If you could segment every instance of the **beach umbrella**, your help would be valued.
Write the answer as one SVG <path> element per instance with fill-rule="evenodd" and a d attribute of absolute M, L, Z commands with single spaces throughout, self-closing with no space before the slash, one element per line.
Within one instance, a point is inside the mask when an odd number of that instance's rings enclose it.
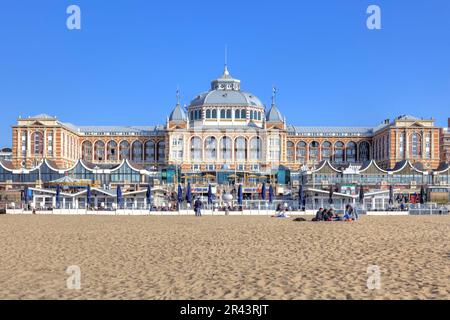
<path fill-rule="evenodd" d="M 208 190 L 208 204 L 212 204 L 213 200 L 212 202 L 212 188 L 210 184 L 209 183 Z"/>
<path fill-rule="evenodd" d="M 186 193 L 186 200 L 189 204 L 190 202 L 191 204 L 192 200 L 191 185 L 189 181 L 188 183 Z"/>
<path fill-rule="evenodd" d="M 389 204 L 392 205 L 393 205 L 394 199 L 394 190 L 392 185 L 390 185 L 389 188 Z"/>
<path fill-rule="evenodd" d="M 117 198 L 117 207 L 120 208 L 123 199 L 122 198 L 122 193 L 121 188 L 119 185 L 116 190 Z"/>
<path fill-rule="evenodd" d="M 147 187 L 146 196 L 147 202 L 149 206 L 151 212 L 152 206 L 152 202 L 151 187 L 149 184 Z"/>
<path fill-rule="evenodd" d="M 60 185 L 57 185 L 56 190 L 56 208 L 59 209 L 60 207 L 60 193 L 61 189 Z"/>
<path fill-rule="evenodd" d="M 239 205 L 242 205 L 243 201 L 243 194 L 242 185 L 240 184 L 238 188 L 238 195 L 237 200 Z"/>
<path fill-rule="evenodd" d="M 359 200 L 360 204 L 363 204 L 364 202 L 364 196 L 365 198 L 364 189 L 362 185 L 360 186 L 359 195 Z"/>
<path fill-rule="evenodd" d="M 305 205 L 305 197 L 303 187 L 303 185 L 300 185 L 299 188 L 299 206 L 302 207 Z"/>
<path fill-rule="evenodd" d="M 421 186 L 419 198 L 420 204 L 424 204 L 425 203 L 425 199 L 426 195 L 425 194 L 425 190 L 423 186 Z"/>
<path fill-rule="evenodd" d="M 330 186 L 329 191 L 329 204 L 333 204 L 333 186 Z"/>
<path fill-rule="evenodd" d="M 179 203 L 181 203 L 183 201 L 183 197 L 182 188 L 180 184 L 178 186 L 177 201 Z"/>
<path fill-rule="evenodd" d="M 262 200 L 266 200 L 266 187 L 264 182 L 262 185 L 261 194 L 261 198 Z"/>
<path fill-rule="evenodd" d="M 26 203 L 24 204 L 28 203 L 29 200 L 28 195 L 28 187 L 25 187 L 23 193 L 23 201 Z"/>
<path fill-rule="evenodd" d="M 269 203 L 272 203 L 273 202 L 273 198 L 274 192 L 272 185 L 270 185 L 269 188 Z"/>
<path fill-rule="evenodd" d="M 87 186 L 86 199 L 86 208 L 89 208 L 90 203 L 91 199 L 91 190 L 90 185 Z"/>

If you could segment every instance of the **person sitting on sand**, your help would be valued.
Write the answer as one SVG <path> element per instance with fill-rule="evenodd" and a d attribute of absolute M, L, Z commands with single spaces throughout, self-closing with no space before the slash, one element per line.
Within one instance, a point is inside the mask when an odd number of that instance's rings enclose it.
<path fill-rule="evenodd" d="M 332 216 L 331 211 L 331 209 L 327 209 L 329 210 L 325 210 L 323 214 L 323 221 L 331 221 Z"/>
<path fill-rule="evenodd" d="M 316 213 L 316 215 L 314 219 L 312 220 L 315 221 L 323 221 L 323 216 L 324 210 L 323 208 L 319 208 L 319 209 Z"/>
<path fill-rule="evenodd" d="M 333 221 L 342 221 L 342 217 L 338 214 L 340 213 L 335 212 L 333 217 Z"/>
<path fill-rule="evenodd" d="M 352 215 L 353 209 L 350 205 L 347 204 L 345 209 L 344 218 L 343 216 L 343 221 L 353 221 Z"/>

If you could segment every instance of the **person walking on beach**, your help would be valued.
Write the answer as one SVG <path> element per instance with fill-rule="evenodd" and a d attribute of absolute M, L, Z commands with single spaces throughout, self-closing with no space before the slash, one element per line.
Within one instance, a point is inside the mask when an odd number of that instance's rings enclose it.
<path fill-rule="evenodd" d="M 201 211 L 202 203 L 200 199 L 201 198 L 197 198 L 194 203 L 194 207 L 195 215 L 197 216 L 201 216 Z"/>

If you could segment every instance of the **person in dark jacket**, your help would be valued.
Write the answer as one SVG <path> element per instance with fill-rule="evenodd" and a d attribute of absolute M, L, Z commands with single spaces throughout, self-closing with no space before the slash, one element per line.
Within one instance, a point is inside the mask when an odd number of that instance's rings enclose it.
<path fill-rule="evenodd" d="M 195 215 L 197 216 L 201 216 L 202 200 L 201 202 L 200 198 L 197 198 L 194 203 L 194 207 Z"/>
<path fill-rule="evenodd" d="M 325 209 L 321 208 L 316 212 L 316 215 L 314 219 L 314 221 L 323 221 L 323 216 L 324 210 Z"/>

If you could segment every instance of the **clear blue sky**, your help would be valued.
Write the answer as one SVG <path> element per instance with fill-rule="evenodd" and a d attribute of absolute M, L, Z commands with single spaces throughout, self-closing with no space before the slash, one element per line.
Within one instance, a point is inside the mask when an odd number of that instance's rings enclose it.
<path fill-rule="evenodd" d="M 11 128 L 17 117 L 43 113 L 58 116 L 60 120 L 82 125 L 145 125 L 162 124 L 175 103 L 176 85 L 181 87 L 182 104 L 187 103 L 197 94 L 208 89 L 210 81 L 222 73 L 224 45 L 228 44 L 230 73 L 242 81 L 242 88 L 257 95 L 266 105 L 270 105 L 271 87 L 274 83 L 278 88 L 278 106 L 291 125 L 371 126 L 400 114 L 412 114 L 421 117 L 434 117 L 442 127 L 450 115 L 450 1 L 370 0 L 251 1 L 237 0 L 215 1 L 169 1 L 117 0 L 113 1 L 16 0 L 2 2 L 0 12 L 0 146 L 9 146 L 11 142 Z M 371 31 L 366 28 L 366 10 L 369 4 L 378 4 L 382 11 L 382 31 Z M 66 28 L 66 8 L 72 4 L 80 5 L 82 13 L 82 30 L 72 32 Z"/>

